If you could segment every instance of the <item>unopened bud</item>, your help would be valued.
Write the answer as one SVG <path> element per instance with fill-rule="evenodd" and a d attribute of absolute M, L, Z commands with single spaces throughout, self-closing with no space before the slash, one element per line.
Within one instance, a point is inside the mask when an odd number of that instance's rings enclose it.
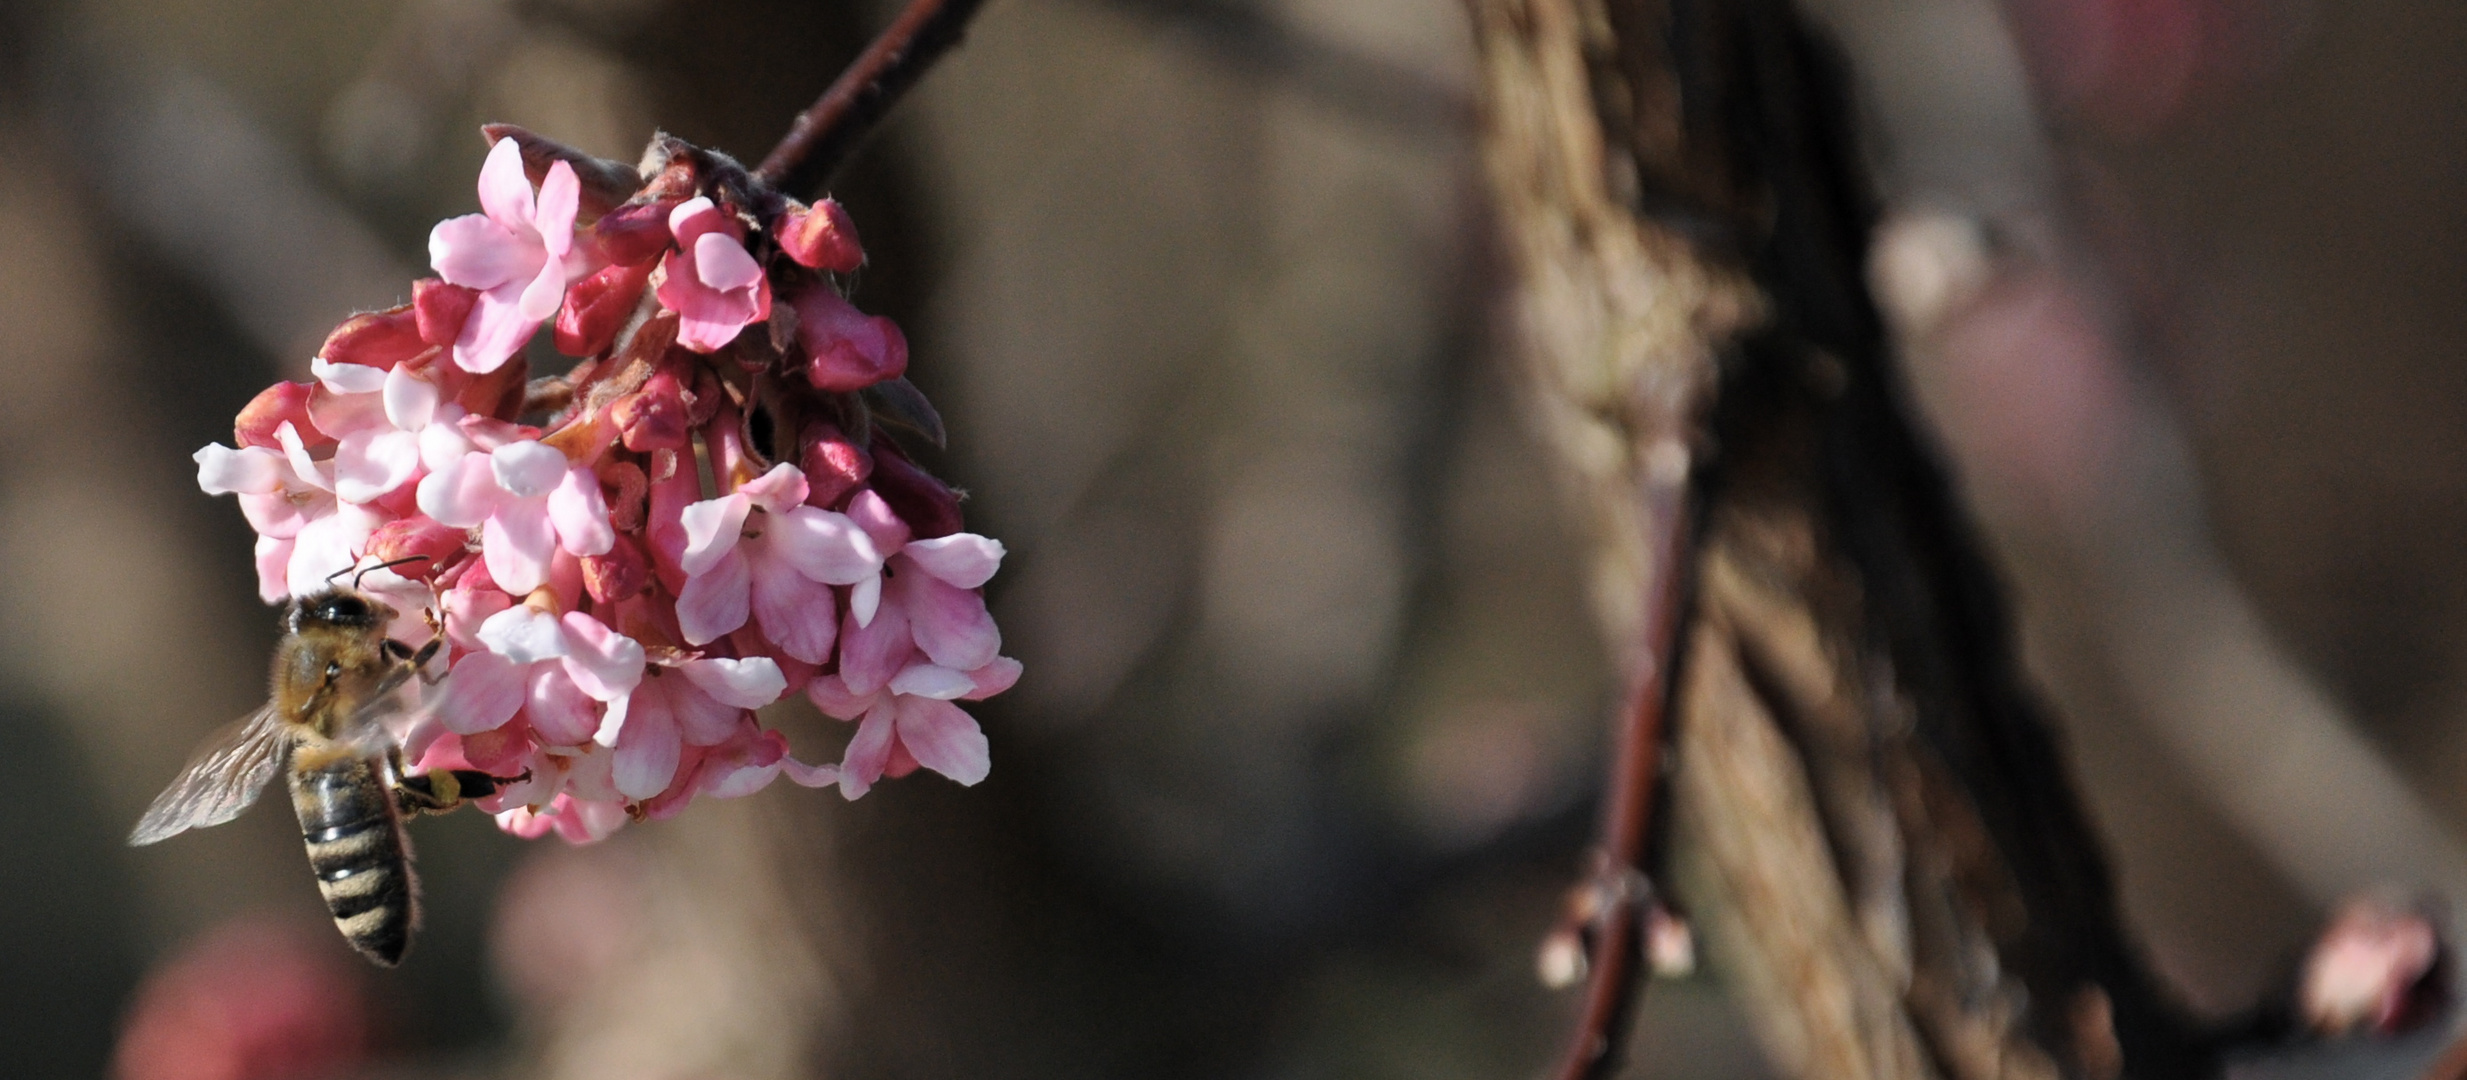
<path fill-rule="evenodd" d="M 1645 915 L 1644 942 L 1647 958 L 1654 976 L 1669 979 L 1683 978 L 1693 974 L 1696 966 L 1696 949 L 1691 928 L 1685 920 L 1668 909 L 1657 904 L 1650 907 Z"/>
<path fill-rule="evenodd" d="M 568 356 L 592 357 L 609 348 L 619 330 L 640 300 L 654 264 L 647 261 L 634 265 L 612 264 L 570 286 L 556 318 L 554 329 L 555 348 Z"/>
<path fill-rule="evenodd" d="M 877 438 L 873 447 L 874 469 L 870 478 L 872 487 L 911 530 L 916 539 L 930 539 L 962 532 L 964 525 L 957 492 L 913 463 L 887 439 Z"/>
<path fill-rule="evenodd" d="M 602 217 L 592 228 L 602 254 L 614 265 L 648 263 L 666 250 L 673 241 L 668 219 L 679 199 L 665 199 L 627 204 Z"/>
<path fill-rule="evenodd" d="M 355 364 L 387 369 L 425 353 L 434 346 L 422 338 L 412 305 L 406 305 L 384 311 L 359 313 L 350 317 L 329 334 L 316 355 L 329 362 Z"/>
<path fill-rule="evenodd" d="M 680 449 L 686 446 L 690 429 L 684 393 L 675 375 L 663 369 L 634 391 L 619 398 L 611 407 L 611 418 L 618 427 L 623 444 L 630 450 L 645 452 L 657 449 Z"/>
<path fill-rule="evenodd" d="M 619 533 L 608 553 L 580 558 L 584 587 L 595 600 L 604 604 L 613 604 L 639 595 L 649 587 L 651 576 L 649 561 L 639 545 L 630 535 Z"/>
<path fill-rule="evenodd" d="M 834 506 L 849 492 L 864 484 L 871 475 L 874 467 L 872 456 L 862 447 L 847 439 L 835 425 L 817 424 L 807 432 L 800 463 L 809 487 L 806 504 L 826 509 Z"/>
<path fill-rule="evenodd" d="M 1561 990 L 1574 986 L 1587 975 L 1589 963 L 1580 934 L 1573 929 L 1564 927 L 1554 931 L 1544 938 L 1536 953 L 1536 974 L 1546 989 Z"/>
<path fill-rule="evenodd" d="M 2445 989 L 2437 976 L 2443 949 L 2433 922 L 2424 912 L 2370 896 L 2350 900 L 2323 931 L 2306 958 L 2299 997 L 2304 1020 L 2315 1032 L 2333 1037 L 2357 1033 L 2392 1034 L 2416 1026 L 2435 1012 Z"/>
<path fill-rule="evenodd" d="M 796 308 L 798 346 L 805 359 L 807 379 L 818 389 L 828 392 L 851 392 L 903 375 L 907 364 L 907 346 L 904 335 L 890 318 L 864 315 L 827 286 L 819 285 L 804 290 L 791 303 Z"/>
<path fill-rule="evenodd" d="M 406 578 L 428 578 L 445 569 L 467 549 L 468 531 L 450 528 L 421 515 L 394 520 L 380 526 L 370 535 L 364 549 L 367 556 L 378 563 L 392 563 L 401 560 L 418 560 L 395 567 L 394 572 Z"/>
<path fill-rule="evenodd" d="M 800 265 L 841 273 L 853 272 L 862 264 L 864 257 L 851 217 L 835 199 L 825 198 L 809 209 L 792 207 L 780 217 L 775 233 L 781 250 Z"/>
<path fill-rule="evenodd" d="M 284 423 L 291 423 L 306 445 L 317 445 L 330 441 L 310 420 L 309 403 L 316 388 L 313 383 L 278 382 L 262 392 L 240 411 L 235 422 L 235 442 L 241 446 L 280 448 L 275 432 Z"/>
<path fill-rule="evenodd" d="M 436 346 L 449 346 L 455 343 L 478 297 L 476 290 L 432 278 L 415 281 L 412 306 L 418 335 L 425 343 Z"/>

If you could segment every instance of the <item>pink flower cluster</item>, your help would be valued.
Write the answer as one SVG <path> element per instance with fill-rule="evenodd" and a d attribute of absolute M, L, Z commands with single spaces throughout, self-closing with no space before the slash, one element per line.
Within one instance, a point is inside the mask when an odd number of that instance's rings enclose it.
<path fill-rule="evenodd" d="M 859 797 L 876 782 L 924 767 L 969 785 L 988 774 L 988 741 L 958 702 L 1000 694 L 1018 678 L 981 594 L 1005 554 L 1000 542 L 962 530 L 958 494 L 911 461 L 886 430 L 899 425 L 938 441 L 941 422 L 903 377 L 907 347 L 897 325 L 851 307 L 833 281 L 863 262 L 851 222 L 832 200 L 808 207 L 775 193 L 727 159 L 662 136 L 638 171 L 585 157 L 523 132 L 500 128 L 478 183 L 481 212 L 437 224 L 429 240 L 435 278 L 416 282 L 411 305 L 351 317 L 326 340 L 307 383 L 278 382 L 240 412 L 232 445 L 197 452 L 201 488 L 236 495 L 254 530 L 261 595 L 270 603 L 324 591 L 338 571 L 407 559 L 360 582 L 407 614 L 396 635 L 417 644 L 440 632 L 448 645 L 402 739 L 413 768 L 474 768 L 519 781 L 481 803 L 509 833 L 595 841 L 632 819 L 666 817 L 695 798 L 749 795 L 779 776 Z M 838 764 L 805 764 L 754 712 L 795 693 L 856 728 Z M 543 326 L 577 365 L 565 376 L 529 379 L 527 350 Z"/>

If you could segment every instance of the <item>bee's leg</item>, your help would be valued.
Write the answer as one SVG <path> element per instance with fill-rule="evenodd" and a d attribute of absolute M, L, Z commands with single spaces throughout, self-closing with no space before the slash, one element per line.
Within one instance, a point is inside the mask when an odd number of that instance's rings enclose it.
<path fill-rule="evenodd" d="M 448 813 L 466 801 L 491 796 L 502 787 L 530 779 L 528 772 L 519 777 L 500 778 L 480 770 L 436 769 L 419 775 L 403 777 L 397 784 L 398 804 L 404 813 Z"/>

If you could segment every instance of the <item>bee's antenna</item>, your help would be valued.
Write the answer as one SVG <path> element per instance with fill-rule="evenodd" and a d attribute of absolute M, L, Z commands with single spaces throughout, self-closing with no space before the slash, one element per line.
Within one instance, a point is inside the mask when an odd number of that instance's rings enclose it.
<path fill-rule="evenodd" d="M 403 557 L 358 570 L 354 577 L 353 588 L 358 589 L 361 581 L 368 573 L 414 562 L 423 562 L 432 561 L 430 556 L 421 554 Z"/>

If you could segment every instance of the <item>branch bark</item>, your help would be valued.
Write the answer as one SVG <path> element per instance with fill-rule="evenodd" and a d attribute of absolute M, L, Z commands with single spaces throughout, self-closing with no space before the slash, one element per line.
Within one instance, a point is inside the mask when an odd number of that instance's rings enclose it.
<path fill-rule="evenodd" d="M 983 0 L 912 0 L 904 10 L 826 90 L 816 103 L 796 118 L 789 131 L 754 170 L 755 177 L 791 195 L 813 190 L 824 184 L 896 102 L 945 53 L 962 39 L 966 24 Z"/>
<path fill-rule="evenodd" d="M 2157 987 L 2121 927 L 2111 880 L 2042 707 L 2024 681 L 1999 587 L 1941 466 L 1911 420 L 1863 272 L 1873 212 L 1852 140 L 1847 72 L 1785 0 L 1710 5 L 1649 0 L 1473 0 L 1486 97 L 1484 152 L 1516 276 L 1511 301 L 1528 400 L 1594 526 L 1597 597 L 1609 641 L 1639 688 L 1678 691 L 1675 804 L 1713 946 L 1747 996 L 1772 1058 L 1791 1075 L 1870 1078 L 2183 1077 L 2215 1073 L 2213 1049 Z M 1602 1076 L 1616 1060 L 1633 963 L 1627 908 L 1598 925 L 1592 985 L 1563 1077 Z M 1644 712 L 1630 702 L 1604 814 L 1605 862 L 1614 871 L 1653 869 L 1647 829 L 1653 757 L 1634 750 Z M 1699 580 L 1696 625 L 1664 635 L 1679 581 Z"/>

